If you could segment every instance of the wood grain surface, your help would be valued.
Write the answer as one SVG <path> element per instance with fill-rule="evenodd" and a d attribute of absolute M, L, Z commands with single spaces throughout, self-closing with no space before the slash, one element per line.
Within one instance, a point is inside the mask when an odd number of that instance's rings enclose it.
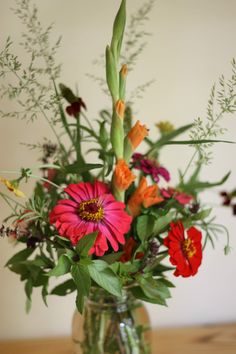
<path fill-rule="evenodd" d="M 153 331 L 152 336 L 152 354 L 236 354 L 236 322 L 235 324 L 231 324 L 215 326 L 209 326 L 169 329 L 158 329 Z M 49 338 L 7 341 L 0 341 L 0 354 L 72 354 L 73 352 L 70 338 Z"/>

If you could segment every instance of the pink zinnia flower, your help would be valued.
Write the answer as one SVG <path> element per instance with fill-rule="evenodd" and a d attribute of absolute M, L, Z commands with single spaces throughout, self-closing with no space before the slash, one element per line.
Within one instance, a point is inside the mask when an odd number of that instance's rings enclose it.
<path fill-rule="evenodd" d="M 84 236 L 93 232 L 98 231 L 98 235 L 94 244 L 90 251 L 90 254 L 94 253 L 98 256 L 102 256 L 108 249 L 108 240 L 114 251 L 118 251 L 119 245 L 125 243 L 124 234 L 129 231 L 132 218 L 124 210 L 126 204 L 116 201 L 112 194 L 110 193 L 107 185 L 96 180 L 94 184 L 81 182 L 77 184 L 71 184 L 66 187 L 65 191 L 72 199 L 68 199 L 60 200 L 50 214 L 50 223 L 55 225 L 58 230 L 60 235 L 69 238 L 74 246 Z"/>
<path fill-rule="evenodd" d="M 193 198 L 193 196 L 187 194 L 179 191 L 171 187 L 166 188 L 168 189 L 163 188 L 159 191 L 161 191 L 161 195 L 166 199 L 172 198 L 178 201 L 180 204 L 185 205 L 190 203 L 190 202 Z"/>

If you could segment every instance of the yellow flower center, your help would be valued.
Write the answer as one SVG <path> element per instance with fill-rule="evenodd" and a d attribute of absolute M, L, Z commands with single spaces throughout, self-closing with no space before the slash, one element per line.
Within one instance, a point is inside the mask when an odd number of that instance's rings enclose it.
<path fill-rule="evenodd" d="M 99 202 L 98 198 L 96 198 L 88 201 L 82 202 L 79 204 L 78 213 L 81 218 L 87 221 L 92 221 L 96 222 L 101 220 L 102 219 L 104 215 L 104 211 L 102 206 L 99 203 Z"/>
<path fill-rule="evenodd" d="M 193 257 L 196 252 L 196 248 L 195 248 L 191 239 L 185 239 L 182 243 L 182 250 L 184 254 L 187 258 L 189 258 Z"/>

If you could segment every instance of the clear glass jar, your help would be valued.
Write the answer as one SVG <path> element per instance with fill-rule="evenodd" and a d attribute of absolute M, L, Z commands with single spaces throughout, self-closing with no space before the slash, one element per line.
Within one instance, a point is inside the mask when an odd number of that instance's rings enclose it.
<path fill-rule="evenodd" d="M 96 288 L 92 288 L 90 295 L 86 303 L 83 316 L 76 311 L 73 317 L 72 330 L 72 337 L 74 345 L 74 354 L 151 354 L 150 348 L 151 342 L 150 321 L 146 310 L 143 304 L 132 296 L 129 291 L 124 291 L 122 297 L 118 298 L 111 295 L 102 289 Z"/>

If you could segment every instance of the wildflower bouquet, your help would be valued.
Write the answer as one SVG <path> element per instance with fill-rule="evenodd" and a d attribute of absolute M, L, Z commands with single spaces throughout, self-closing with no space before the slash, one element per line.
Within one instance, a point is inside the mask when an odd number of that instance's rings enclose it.
<path fill-rule="evenodd" d="M 112 103 L 112 113 L 103 110 L 95 123 L 86 117 L 86 103 L 79 95 L 59 81 L 60 67 L 55 64 L 54 55 L 59 43 L 50 48 L 48 37 L 50 28 L 44 31 L 38 20 L 36 8 L 31 9 L 29 0 L 19 0 L 16 13 L 30 29 L 24 36 L 24 45 L 31 58 L 30 71 L 25 70 L 11 51 L 11 42 L 9 38 L 0 55 L 1 78 L 7 80 L 9 75 L 13 75 L 15 82 L 7 87 L 2 87 L 2 95 L 17 99 L 22 108 L 21 112 L 2 113 L 3 117 L 23 115 L 33 120 L 40 114 L 46 119 L 55 136 L 55 142 L 46 141 L 39 146 L 42 151 L 42 163 L 38 166 L 39 174 L 31 168 L 22 168 L 15 179 L 1 177 L 1 181 L 14 196 L 1 191 L 0 195 L 13 211 L 5 221 L 11 224 L 1 226 L 1 235 L 14 238 L 22 248 L 7 263 L 7 267 L 20 276 L 20 280 L 24 282 L 28 309 L 31 303 L 32 290 L 36 287 L 41 288 L 44 302 L 50 294 L 62 296 L 76 292 L 76 305 L 79 312 L 83 312 L 85 301 L 89 296 L 91 288 L 101 288 L 108 293 L 119 298 L 127 287 L 134 298 L 161 305 L 165 305 L 173 285 L 166 276 L 170 270 L 175 276 L 190 277 L 197 273 L 202 261 L 203 250 L 208 240 L 212 241 L 220 226 L 215 224 L 210 209 L 200 204 L 199 192 L 224 183 L 230 174 L 215 182 L 205 182 L 200 179 L 201 166 L 209 159 L 208 149 L 215 142 L 221 142 L 215 137 L 223 130 L 217 125 L 224 112 L 231 113 L 235 111 L 236 64 L 232 61 L 233 73 L 228 83 L 221 77 L 219 90 L 214 85 L 208 105 L 206 126 L 200 118 L 189 124 L 176 129 L 168 122 L 157 122 L 158 140 L 151 140 L 145 123 L 133 118 L 131 105 L 126 100 L 126 83 L 129 67 L 120 60 L 126 20 L 126 1 L 122 0 L 114 24 L 111 42 L 106 49 L 106 79 Z M 178 185 L 174 186 L 170 183 L 170 175 L 167 168 L 159 163 L 161 150 L 165 145 L 190 145 L 196 149 L 187 168 L 180 176 Z M 33 178 L 37 180 L 32 197 L 24 201 L 12 197 L 24 197 L 20 184 Z M 81 144 L 92 139 L 90 150 L 97 153 L 98 163 L 88 163 Z M 59 284 L 53 288 L 49 287 L 52 276 L 59 278 Z M 189 129 L 190 135 L 188 140 L 175 140 Z M 40 68 L 39 59 L 44 61 L 46 66 Z M 196 163 L 191 174 L 190 168 L 194 159 Z M 63 143 L 65 134 L 70 143 Z M 65 275 L 67 279 L 60 282 L 60 277 Z M 212 109 L 217 101 L 218 111 Z M 49 85 L 44 84 L 49 77 Z M 140 152 L 136 152 L 143 142 Z M 227 91 L 225 85 L 231 85 Z M 38 80 L 43 75 L 44 81 Z M 229 249 L 228 241 L 225 250 Z"/>

